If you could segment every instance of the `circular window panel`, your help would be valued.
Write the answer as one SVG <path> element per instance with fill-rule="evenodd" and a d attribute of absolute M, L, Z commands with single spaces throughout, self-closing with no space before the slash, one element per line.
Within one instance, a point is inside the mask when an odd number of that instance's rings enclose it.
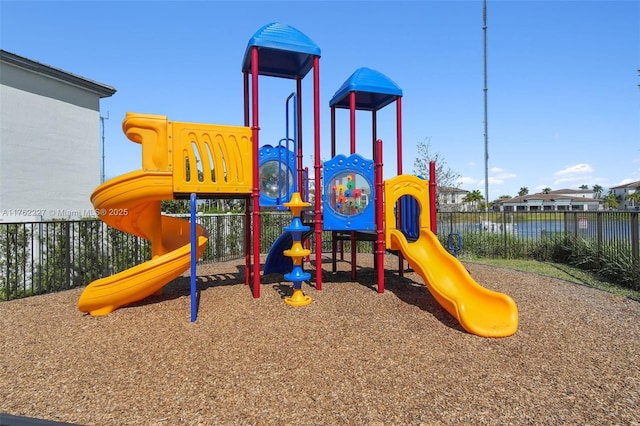
<path fill-rule="evenodd" d="M 356 215 L 362 212 L 372 200 L 371 199 L 372 192 L 370 183 L 363 175 L 353 172 L 344 172 L 335 175 L 327 187 L 329 191 L 327 198 L 329 201 L 329 206 L 338 213 L 343 215 L 350 216 Z"/>
<path fill-rule="evenodd" d="M 294 181 L 293 173 L 289 170 L 288 172 L 286 165 L 281 162 L 273 160 L 263 163 L 259 170 L 260 182 L 260 191 L 266 196 L 275 199 L 285 197 L 287 194 L 287 190 L 293 186 Z"/>

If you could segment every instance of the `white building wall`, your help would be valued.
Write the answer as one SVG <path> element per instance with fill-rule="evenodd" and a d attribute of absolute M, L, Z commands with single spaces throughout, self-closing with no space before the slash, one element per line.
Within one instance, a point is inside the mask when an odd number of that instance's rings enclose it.
<path fill-rule="evenodd" d="M 0 221 L 25 220 L 77 217 L 87 216 L 92 210 L 90 195 L 100 182 L 100 144 L 99 97 L 75 86 L 5 64 L 1 64 L 2 82 L 0 89 Z"/>

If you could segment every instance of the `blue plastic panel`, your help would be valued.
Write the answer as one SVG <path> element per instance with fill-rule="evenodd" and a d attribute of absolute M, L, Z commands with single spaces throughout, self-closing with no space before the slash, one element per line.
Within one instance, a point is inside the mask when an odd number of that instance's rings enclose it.
<path fill-rule="evenodd" d="M 414 241 L 418 239 L 420 231 L 418 218 L 420 214 L 420 207 L 416 199 L 411 196 L 401 196 L 399 200 L 401 208 L 401 229 L 408 241 Z"/>
<path fill-rule="evenodd" d="M 296 161 L 294 153 L 283 146 L 274 147 L 270 145 L 265 145 L 260 148 L 259 155 L 260 205 L 264 207 L 274 207 L 279 206 L 290 200 L 293 193 L 297 191 L 296 166 Z"/>
<path fill-rule="evenodd" d="M 375 230 L 375 210 L 374 201 L 375 197 L 374 176 L 374 164 L 372 160 L 366 160 L 356 153 L 348 157 L 339 155 L 324 163 L 323 220 L 325 230 L 336 230 L 356 231 Z"/>
<path fill-rule="evenodd" d="M 403 95 L 402 89 L 393 81 L 383 74 L 375 70 L 364 67 L 356 70 L 343 84 L 334 95 L 330 101 L 329 105 L 338 108 L 350 108 L 350 103 L 349 96 L 350 92 L 356 92 L 356 109 L 374 111 L 382 108 Z"/>
<path fill-rule="evenodd" d="M 251 72 L 251 48 L 255 46 L 259 48 L 258 67 L 259 75 L 287 78 L 303 78 L 313 66 L 313 56 L 321 57 L 321 50 L 310 38 L 295 28 L 285 24 L 277 23 L 270 23 L 260 28 L 250 39 L 246 49 L 242 66 L 242 71 Z"/>

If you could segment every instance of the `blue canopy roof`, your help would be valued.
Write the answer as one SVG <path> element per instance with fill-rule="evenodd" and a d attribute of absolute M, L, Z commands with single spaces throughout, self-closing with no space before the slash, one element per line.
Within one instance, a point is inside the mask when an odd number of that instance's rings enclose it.
<path fill-rule="evenodd" d="M 246 49 L 242 66 L 242 71 L 251 72 L 251 48 L 255 46 L 259 49 L 258 68 L 258 74 L 262 75 L 286 78 L 304 77 L 313 66 L 313 56 L 321 56 L 321 50 L 309 37 L 291 26 L 279 23 L 270 23 L 259 29 L 250 39 Z"/>
<path fill-rule="evenodd" d="M 349 93 L 356 92 L 356 109 L 374 111 L 382 108 L 403 95 L 402 89 L 395 83 L 385 75 L 375 70 L 365 67 L 356 70 L 343 84 L 334 95 L 330 101 L 329 105 L 338 108 L 350 108 Z"/>

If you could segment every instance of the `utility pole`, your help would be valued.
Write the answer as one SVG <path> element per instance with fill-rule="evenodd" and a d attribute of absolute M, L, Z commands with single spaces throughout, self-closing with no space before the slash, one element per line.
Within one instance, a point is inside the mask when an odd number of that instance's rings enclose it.
<path fill-rule="evenodd" d="M 100 183 L 105 183 L 105 120 L 109 118 L 109 113 L 107 110 L 107 115 L 105 116 L 100 115 L 101 129 L 101 176 Z"/>
<path fill-rule="evenodd" d="M 489 184 L 488 167 L 489 153 L 488 151 L 489 147 L 488 124 L 488 94 L 487 49 L 487 0 L 484 0 L 483 9 L 483 23 L 484 45 L 484 120 L 484 138 L 485 160 L 485 208 L 488 213 L 489 199 Z"/>

